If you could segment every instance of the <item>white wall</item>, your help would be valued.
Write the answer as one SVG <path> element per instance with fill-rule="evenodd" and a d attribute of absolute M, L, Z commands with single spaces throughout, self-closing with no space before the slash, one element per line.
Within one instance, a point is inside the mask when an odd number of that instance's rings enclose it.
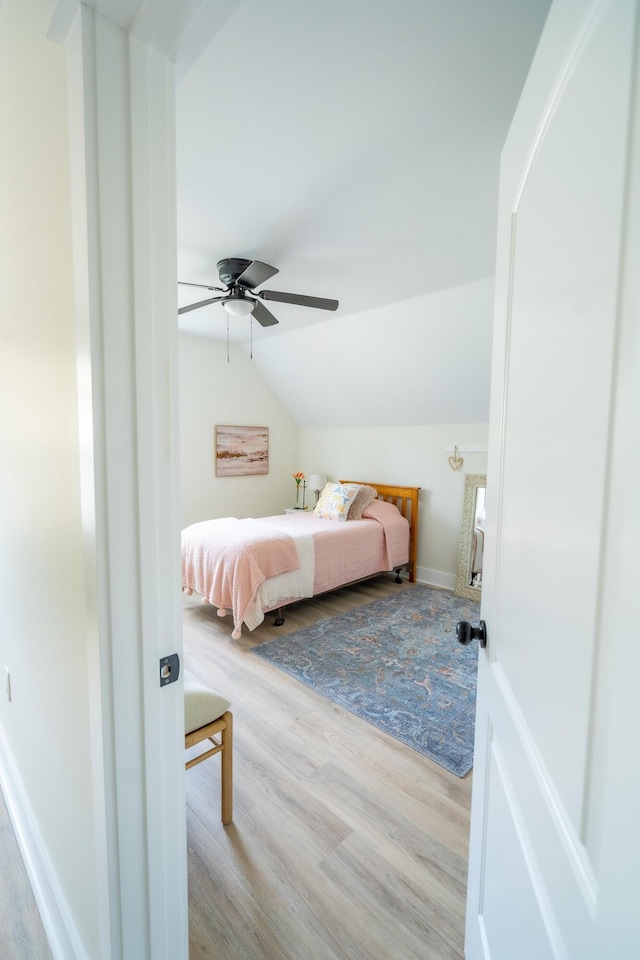
<path fill-rule="evenodd" d="M 300 458 L 303 470 L 326 474 L 331 480 L 350 479 L 421 487 L 418 542 L 417 578 L 422 582 L 453 588 L 463 504 L 465 473 L 486 473 L 487 453 L 463 453 L 464 464 L 456 471 L 451 470 L 446 449 L 450 445 L 487 447 L 488 424 L 478 424 L 353 428 L 301 429 Z"/>
<path fill-rule="evenodd" d="M 253 362 L 239 345 L 230 344 L 230 363 L 225 343 L 187 334 L 180 334 L 180 362 L 181 504 L 182 526 L 209 518 L 229 516 L 245 517 L 277 514 L 293 502 L 296 487 L 291 475 L 300 469 L 298 429 Z M 265 426 L 269 428 L 269 474 L 261 476 L 215 477 L 214 432 L 216 425 Z"/>
<path fill-rule="evenodd" d="M 63 48 L 45 39 L 49 0 L 5 0 L 0 9 L 0 112 L 3 132 L 0 156 L 0 443 L 2 467 L 0 471 L 0 567 L 2 571 L 2 602 L 0 606 L 0 772 L 3 789 L 50 871 L 50 878 L 88 956 L 95 955 L 98 920 L 96 880 L 95 827 L 93 816 L 83 581 L 82 536 L 79 497 L 74 315 L 72 280 L 65 68 Z M 8 702 L 4 689 L 4 665 L 11 670 L 12 702 Z"/>

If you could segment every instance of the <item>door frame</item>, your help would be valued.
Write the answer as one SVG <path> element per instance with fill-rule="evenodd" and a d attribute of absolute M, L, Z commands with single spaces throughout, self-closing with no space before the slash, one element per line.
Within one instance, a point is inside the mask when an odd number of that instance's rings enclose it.
<path fill-rule="evenodd" d="M 67 58 L 80 445 L 81 503 L 85 558 L 93 801 L 97 845 L 100 960 L 123 960 L 131 956 L 156 960 L 188 960 L 188 932 L 183 680 L 161 687 L 159 659 L 182 650 L 179 557 L 179 476 L 176 295 L 175 82 L 173 61 L 153 40 L 167 16 L 167 5 L 154 1 L 145 5 L 143 25 L 137 16 L 138 2 L 130 3 L 130 16 L 115 22 L 106 15 L 116 6 L 120 15 L 127 5 L 106 3 L 96 9 L 74 0 L 59 0 L 48 36 L 64 44 Z"/>

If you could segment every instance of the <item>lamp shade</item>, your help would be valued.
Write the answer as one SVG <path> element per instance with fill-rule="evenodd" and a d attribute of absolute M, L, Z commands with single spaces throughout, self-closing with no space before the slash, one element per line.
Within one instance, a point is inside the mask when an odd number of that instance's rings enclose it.
<path fill-rule="evenodd" d="M 232 298 L 227 300 L 223 301 L 224 309 L 231 315 L 235 317 L 245 317 L 250 315 L 253 311 L 254 304 L 251 300 L 238 298 Z"/>
<path fill-rule="evenodd" d="M 321 491 L 324 487 L 327 481 L 327 476 L 322 475 L 311 474 L 307 479 L 307 485 L 310 490 Z"/>

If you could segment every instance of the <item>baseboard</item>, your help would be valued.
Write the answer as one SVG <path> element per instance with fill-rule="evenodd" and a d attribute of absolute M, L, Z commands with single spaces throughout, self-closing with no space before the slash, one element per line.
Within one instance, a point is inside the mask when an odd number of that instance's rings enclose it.
<path fill-rule="evenodd" d="M 453 591 L 455 586 L 456 575 L 426 568 L 418 567 L 416 571 L 416 581 L 422 584 L 439 588 Z"/>
<path fill-rule="evenodd" d="M 15 835 L 48 941 L 52 956 L 56 960 L 89 960 L 79 937 L 49 857 L 26 793 L 4 735 L 0 728 L 0 783 Z"/>

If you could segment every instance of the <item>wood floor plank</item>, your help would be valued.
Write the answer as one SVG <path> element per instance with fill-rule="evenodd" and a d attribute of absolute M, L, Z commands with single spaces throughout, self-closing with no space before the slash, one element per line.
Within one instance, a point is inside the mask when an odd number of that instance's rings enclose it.
<path fill-rule="evenodd" d="M 341 810 L 352 831 L 368 838 L 373 837 L 378 849 L 384 849 L 390 861 L 399 864 L 409 850 L 415 858 L 415 866 L 423 875 L 423 881 L 430 888 L 437 879 L 443 887 L 442 894 L 456 893 L 447 909 L 455 908 L 455 901 L 464 895 L 465 884 L 459 883 L 466 869 L 466 856 L 459 853 L 450 841 L 459 831 L 455 821 L 448 831 L 432 830 L 428 807 L 422 807 L 423 817 L 407 816 L 389 800 L 382 789 L 365 793 L 360 782 L 349 773 L 329 764 L 320 774 L 307 784 L 308 789 L 323 797 L 330 811 Z"/>
<path fill-rule="evenodd" d="M 234 824 L 223 829 L 219 822 L 219 773 L 215 759 L 187 774 L 191 960 L 220 956 L 232 960 L 360 960 L 463 960 L 463 945 L 471 775 L 461 779 L 250 653 L 256 644 L 411 587 L 384 577 L 291 607 L 281 629 L 269 621 L 233 642 L 229 618 L 219 619 L 214 610 L 189 597 L 184 603 L 184 655 L 186 669 L 230 699 L 234 718 Z"/>
<path fill-rule="evenodd" d="M 0 955 L 3 960 L 52 960 L 52 956 L 11 823 L 2 792 L 0 792 L 0 847 L 2 858 L 2 870 L 0 870 Z"/>
<path fill-rule="evenodd" d="M 206 836 L 196 834 L 195 821 L 190 825 L 189 836 L 201 865 L 206 855 L 209 869 L 206 881 L 210 886 L 210 899 L 224 915 L 226 931 L 235 931 L 235 942 L 230 945 L 226 933 L 224 955 L 244 960 L 266 958 L 297 960 L 302 944 L 318 938 L 317 918 L 309 907 L 309 897 L 305 895 L 307 883 L 300 883 L 297 872 L 287 868 L 295 847 L 290 832 L 278 819 L 278 809 L 272 808 L 273 817 L 268 817 L 269 803 L 244 817 L 241 830 L 234 825 L 227 828 L 224 833 Z M 338 960 L 332 951 L 323 950 L 317 955 L 328 960 Z M 199 914 L 211 920 L 210 903 L 203 912 L 200 906 Z M 194 902 L 190 900 L 190 923 L 193 924 Z M 309 878 L 314 871 L 309 870 L 304 873 Z M 202 831 L 202 824 L 198 820 L 198 829 Z M 198 896 L 203 884 L 199 883 Z"/>
<path fill-rule="evenodd" d="M 458 960 L 462 955 L 462 940 L 449 924 L 443 927 L 441 911 L 435 911 L 428 898 L 416 890 L 399 871 L 377 852 L 373 843 L 365 843 L 363 838 L 354 833 L 337 851 L 322 864 L 322 872 L 333 886 L 340 888 L 348 887 L 358 916 L 358 927 L 354 934 L 358 941 L 366 929 L 374 939 L 372 950 L 377 957 L 392 960 L 400 956 L 405 960 L 422 960 L 426 957 L 436 957 L 448 960 Z"/>

